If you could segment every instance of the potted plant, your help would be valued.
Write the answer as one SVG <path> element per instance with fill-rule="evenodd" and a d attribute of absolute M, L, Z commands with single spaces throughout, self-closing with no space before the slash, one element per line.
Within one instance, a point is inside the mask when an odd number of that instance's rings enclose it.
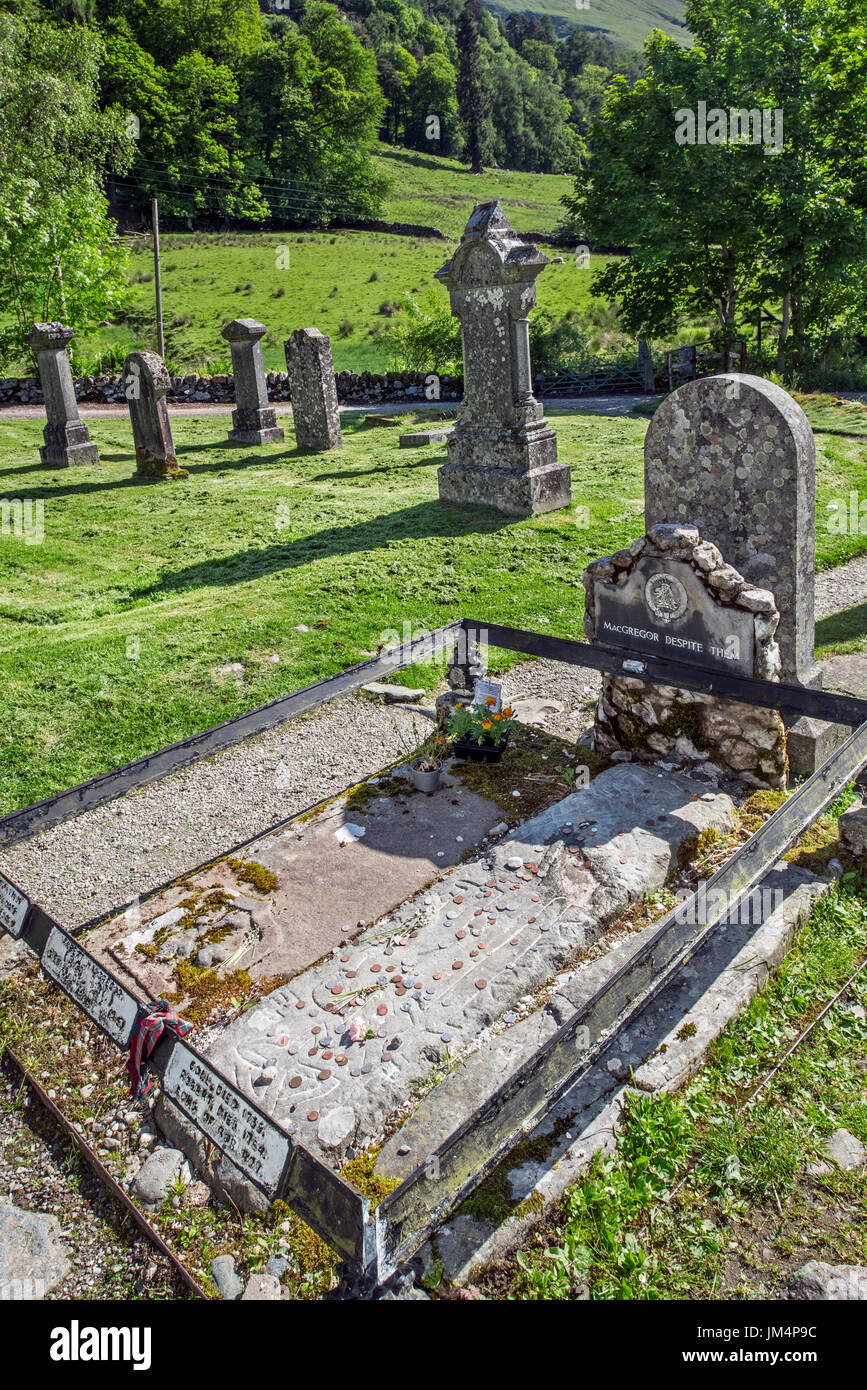
<path fill-rule="evenodd" d="M 414 719 L 412 725 L 416 742 L 407 760 L 409 771 L 409 779 L 415 788 L 430 795 L 438 789 L 442 771 L 442 753 L 447 741 L 439 731 L 433 732 L 420 742 L 418 740 L 418 730 Z M 392 720 L 399 741 L 406 746 L 404 738 L 396 723 Z"/>
<path fill-rule="evenodd" d="M 453 750 L 456 756 L 480 760 L 499 761 L 508 745 L 511 732 L 517 722 L 512 716 L 511 706 L 499 711 L 493 709 L 496 701 L 490 696 L 481 704 L 461 704 L 455 707 L 448 719 L 447 728 L 453 739 Z"/>

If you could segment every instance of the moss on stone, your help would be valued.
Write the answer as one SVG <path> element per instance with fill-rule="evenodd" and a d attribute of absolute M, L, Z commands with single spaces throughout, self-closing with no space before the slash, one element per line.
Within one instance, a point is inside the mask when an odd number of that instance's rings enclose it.
<path fill-rule="evenodd" d="M 279 881 L 276 875 L 264 866 L 254 861 L 244 861 L 234 858 L 230 858 L 225 861 L 232 870 L 238 882 L 247 883 L 262 893 L 268 893 L 275 892 L 279 886 Z"/>
<path fill-rule="evenodd" d="M 371 1210 L 374 1210 L 383 1199 L 400 1185 L 400 1179 L 387 1177 L 374 1171 L 380 1149 L 376 1147 L 363 1151 L 354 1158 L 346 1162 L 340 1169 L 341 1176 L 355 1187 L 358 1192 L 369 1200 Z"/>

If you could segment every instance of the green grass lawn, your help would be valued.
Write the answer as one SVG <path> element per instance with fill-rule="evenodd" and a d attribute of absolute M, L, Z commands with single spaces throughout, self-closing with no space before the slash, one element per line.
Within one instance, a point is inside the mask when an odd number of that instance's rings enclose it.
<path fill-rule="evenodd" d="M 325 676 L 363 658 L 389 629 L 431 628 L 465 615 L 570 637 L 582 636 L 584 564 L 625 544 L 642 532 L 642 448 L 646 420 L 549 410 L 558 432 L 560 458 L 573 466 L 573 508 L 516 523 L 483 509 L 444 506 L 437 501 L 436 469 L 445 457 L 439 449 L 400 450 L 396 429 L 363 427 L 358 416 L 344 417 L 345 451 L 315 456 L 298 454 L 287 418 L 287 445 L 242 450 L 225 444 L 228 417 L 174 417 L 175 442 L 188 479 L 150 484 L 136 480 L 127 419 L 91 420 L 103 463 L 96 468 L 44 469 L 39 464 L 40 421 L 0 421 L 0 496 L 44 503 L 44 542 L 31 546 L 13 535 L 0 536 L 0 809 L 10 811 Z M 864 480 L 865 443 L 859 440 L 820 436 L 819 505 Z M 867 537 L 830 535 L 819 529 L 820 565 L 867 549 Z M 236 661 L 244 666 L 243 680 L 220 675 L 218 669 Z M 429 687 L 440 671 L 420 673 Z"/>
<path fill-rule="evenodd" d="M 692 36 L 684 26 L 685 0 L 594 0 L 580 8 L 575 0 L 520 0 L 497 0 L 491 7 L 495 11 L 536 13 L 601 31 L 606 38 L 632 48 L 641 49 L 650 32 L 657 28 L 689 45 L 693 42 Z"/>

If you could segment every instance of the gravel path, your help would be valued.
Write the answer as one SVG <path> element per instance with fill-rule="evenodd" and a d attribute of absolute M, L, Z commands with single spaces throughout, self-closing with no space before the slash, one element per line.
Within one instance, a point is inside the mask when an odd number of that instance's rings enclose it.
<path fill-rule="evenodd" d="M 863 554 L 833 569 L 820 572 L 816 577 L 815 600 L 815 616 L 817 620 L 864 603 L 867 599 L 867 554 Z"/>
<path fill-rule="evenodd" d="M 413 721 L 421 738 L 432 728 L 426 717 L 355 694 L 343 698 L 109 804 L 68 821 L 0 854 L 0 868 L 69 928 L 118 907 L 260 832 L 397 760 L 415 744 Z M 503 680 L 505 699 L 545 696 L 563 703 L 564 711 L 555 721 L 564 735 L 574 739 L 589 717 L 583 707 L 596 696 L 597 674 L 546 661 L 519 664 Z M 0 964 L 11 963 L 13 948 L 8 940 L 0 944 Z"/>

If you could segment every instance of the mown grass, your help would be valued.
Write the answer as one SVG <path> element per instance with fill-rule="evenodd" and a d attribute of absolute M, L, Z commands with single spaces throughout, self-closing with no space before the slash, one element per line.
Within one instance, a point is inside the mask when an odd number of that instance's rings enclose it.
<path fill-rule="evenodd" d="M 344 668 L 375 650 L 388 631 L 429 629 L 465 615 L 573 638 L 582 636 L 583 568 L 589 560 L 626 544 L 643 530 L 643 420 L 552 410 L 561 456 L 573 469 L 572 508 L 516 523 L 486 509 L 450 507 L 438 502 L 436 471 L 445 458 L 441 449 L 400 450 L 397 430 L 363 426 L 360 416 L 344 416 L 344 451 L 327 455 L 302 455 L 296 449 L 288 416 L 286 445 L 241 450 L 226 443 L 227 418 L 174 417 L 175 444 L 189 478 L 172 482 L 142 482 L 135 477 L 129 423 L 123 418 L 90 421 L 103 460 L 98 467 L 61 470 L 40 467 L 40 421 L 0 421 L 0 496 L 44 504 L 44 542 L 33 546 L 11 533 L 0 538 L 0 810 L 10 811 Z M 832 460 L 820 445 L 819 500 L 863 476 L 864 442 L 835 440 Z M 819 531 L 819 564 L 867 549 L 865 536 L 831 537 Z M 405 679 L 431 687 L 442 674 L 441 668 L 414 668 Z M 244 674 L 220 670 L 239 662 Z"/>
<path fill-rule="evenodd" d="M 596 1156 L 585 1179 L 571 1188 L 559 1214 L 514 1260 L 491 1271 L 482 1286 L 488 1296 L 527 1299 L 678 1299 L 773 1297 L 808 1258 L 851 1264 L 867 1260 L 867 1198 L 861 1173 L 835 1170 L 822 1177 L 806 1173 L 807 1165 L 821 1155 L 821 1140 L 840 1126 L 867 1141 L 867 1107 L 861 1063 L 867 1043 L 867 972 L 862 973 L 752 1101 L 751 1094 L 806 1025 L 836 993 L 863 959 L 867 942 L 867 906 L 862 883 L 836 884 L 815 906 L 809 924 L 766 989 L 718 1040 L 698 1077 L 677 1096 L 630 1095 L 613 1156 Z"/>

